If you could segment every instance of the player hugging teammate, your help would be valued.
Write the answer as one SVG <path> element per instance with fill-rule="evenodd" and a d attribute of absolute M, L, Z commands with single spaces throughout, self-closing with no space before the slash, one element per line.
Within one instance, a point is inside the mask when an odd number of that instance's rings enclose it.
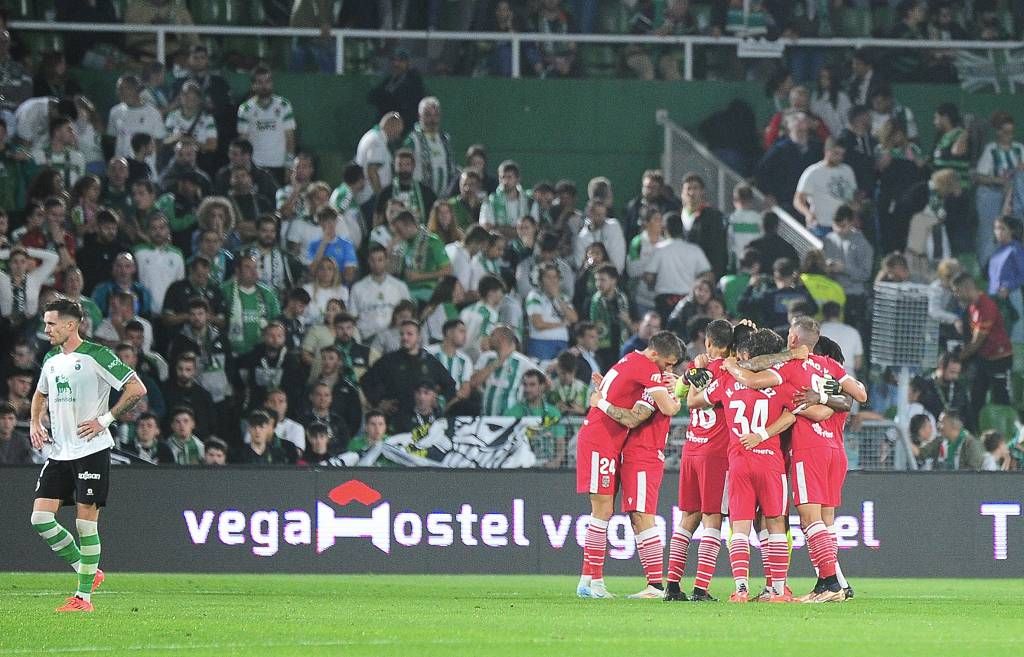
<path fill-rule="evenodd" d="M 829 339 L 820 337 L 817 323 L 811 318 L 795 318 L 786 340 L 769 329 L 756 329 L 747 321 L 734 327 L 725 320 L 712 321 L 706 329 L 706 353 L 689 362 L 684 380 L 668 387 L 665 395 L 678 406 L 677 396 L 686 395 L 690 418 L 680 469 L 678 505 L 683 515 L 671 535 L 667 590 L 662 592 L 662 545 L 653 520 L 663 465 L 663 451 L 674 407 L 650 402 L 657 391 L 623 385 L 627 359 L 636 364 L 639 351 L 624 358 L 606 375 L 591 399 L 592 408 L 578 439 L 578 492 L 591 492 L 592 508 L 599 513 L 587 528 L 583 574 L 576 592 L 582 597 L 611 597 L 604 587 L 602 576 L 607 526 L 616 489 L 616 471 L 623 490 L 622 510 L 630 514 L 648 586 L 633 597 L 687 600 L 681 586 L 689 543 L 698 527 L 703 525 L 692 601 L 715 601 L 708 592 L 720 548 L 723 516 L 729 515 L 732 533 L 728 548 L 736 588 L 729 601 L 838 602 L 854 595 L 839 569 L 834 521 L 847 468 L 842 433 L 852 401 L 866 402 L 864 386 L 843 371 L 841 350 Z M 786 585 L 789 561 L 788 512 L 791 487 L 818 581 L 811 593 L 794 599 Z M 601 457 L 610 459 L 600 501 L 595 499 L 584 460 L 596 436 L 589 427 L 604 416 L 627 431 L 616 462 L 610 452 L 618 443 L 609 442 Z M 760 521 L 759 540 L 766 578 L 766 589 L 754 598 L 749 589 L 750 535 L 756 521 Z M 661 455 L 661 468 L 648 466 L 652 447 Z M 637 472 L 647 489 L 637 498 Z M 671 372 L 662 372 L 662 383 L 676 382 Z"/>

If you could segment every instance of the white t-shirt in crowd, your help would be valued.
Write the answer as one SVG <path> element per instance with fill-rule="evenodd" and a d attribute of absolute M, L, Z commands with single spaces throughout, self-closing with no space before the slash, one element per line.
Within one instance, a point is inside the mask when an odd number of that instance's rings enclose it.
<path fill-rule="evenodd" d="M 852 200 L 857 188 L 856 179 L 852 168 L 844 163 L 834 166 L 829 166 L 822 161 L 811 165 L 803 173 L 798 182 L 796 192 L 807 194 L 809 204 L 820 226 L 831 227 L 836 210 L 842 205 Z"/>
<path fill-rule="evenodd" d="M 655 295 L 666 294 L 686 295 L 690 292 L 699 275 L 711 270 L 711 265 L 701 247 L 681 239 L 670 239 L 657 245 L 653 255 L 646 264 L 643 272 L 656 274 Z"/>
<path fill-rule="evenodd" d="M 473 269 L 472 264 L 472 257 L 464 245 L 459 242 L 453 242 L 445 245 L 445 250 L 450 262 L 452 272 L 465 291 L 471 290 L 470 285 L 472 278 Z"/>
<path fill-rule="evenodd" d="M 357 318 L 357 327 L 364 340 L 386 329 L 390 324 L 393 309 L 401 301 L 411 298 L 407 284 L 391 275 L 385 275 L 384 280 L 379 282 L 371 275 L 367 275 L 352 286 L 350 293 L 349 311 Z"/>
<path fill-rule="evenodd" d="M 375 126 L 363 135 L 358 143 L 354 161 L 367 171 L 370 164 L 379 164 L 378 177 L 382 188 L 391 184 L 393 172 L 393 158 L 389 149 L 386 136 L 379 127 Z"/>
<path fill-rule="evenodd" d="M 621 272 L 625 271 L 627 247 L 621 225 L 615 218 L 607 218 L 601 228 L 594 228 L 588 221 L 580 231 L 575 244 L 575 255 L 577 268 L 582 268 L 585 259 L 587 246 L 600 241 L 605 246 L 610 262 Z"/>
<path fill-rule="evenodd" d="M 141 105 L 137 107 L 129 107 L 123 102 L 110 109 L 107 127 L 107 135 L 115 138 L 115 157 L 129 157 L 133 155 L 131 147 L 131 139 L 134 134 L 145 133 L 151 135 L 157 141 L 166 138 L 166 130 L 163 117 L 157 109 L 149 105 Z M 153 171 L 157 170 L 155 153 L 145 160 Z"/>
<path fill-rule="evenodd" d="M 837 343 L 843 352 L 844 360 L 843 366 L 846 371 L 852 373 L 856 371 L 855 364 L 856 358 L 863 355 L 864 350 L 860 333 L 853 327 L 842 322 L 828 321 L 821 324 L 819 333 Z"/>
<path fill-rule="evenodd" d="M 239 106 L 237 117 L 237 129 L 240 136 L 245 137 L 252 143 L 253 149 L 252 160 L 257 166 L 275 168 L 286 166 L 287 153 L 286 132 L 297 128 L 291 103 L 286 99 L 274 94 L 266 106 L 261 105 L 254 96 Z"/>
<path fill-rule="evenodd" d="M 528 293 L 525 302 L 526 325 L 531 338 L 539 340 L 559 340 L 568 341 L 568 327 L 564 325 L 557 328 L 537 329 L 532 326 L 531 317 L 539 314 L 543 322 L 565 322 L 565 318 L 557 308 L 553 299 L 540 290 L 534 289 Z M 563 300 L 571 306 L 571 300 L 563 296 Z"/>
<path fill-rule="evenodd" d="M 152 310 L 154 314 L 162 312 L 162 305 L 167 290 L 172 283 L 185 278 L 185 263 L 181 252 L 177 247 L 170 245 L 160 248 L 147 243 L 143 243 L 136 247 L 134 253 L 137 263 L 139 280 L 150 292 L 152 296 Z"/>
<path fill-rule="evenodd" d="M 215 122 L 209 114 L 201 112 L 199 116 L 190 118 L 184 116 L 181 109 L 175 109 L 168 114 L 165 120 L 165 127 L 168 135 L 185 135 L 191 130 L 191 136 L 202 146 L 211 138 L 216 140 L 218 136 Z"/>

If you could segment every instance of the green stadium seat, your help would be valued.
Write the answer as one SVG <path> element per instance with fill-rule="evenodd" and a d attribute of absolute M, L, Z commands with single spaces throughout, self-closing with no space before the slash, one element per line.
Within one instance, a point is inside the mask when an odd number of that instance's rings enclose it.
<path fill-rule="evenodd" d="M 979 433 L 993 429 L 1000 432 L 1005 437 L 1011 438 L 1017 435 L 1016 423 L 1018 419 L 1018 413 L 1012 406 L 997 404 L 987 404 L 981 410 L 979 418 Z"/>
<path fill-rule="evenodd" d="M 872 15 L 870 9 L 849 7 L 838 10 L 837 23 L 838 36 L 855 38 L 856 37 L 867 37 L 871 35 L 872 27 Z"/>

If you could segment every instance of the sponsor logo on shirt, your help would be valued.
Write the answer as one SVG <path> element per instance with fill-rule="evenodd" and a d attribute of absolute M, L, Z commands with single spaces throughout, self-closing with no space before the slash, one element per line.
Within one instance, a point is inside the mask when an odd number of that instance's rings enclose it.
<path fill-rule="evenodd" d="M 64 376 L 58 375 L 55 377 L 56 391 L 55 401 L 60 402 L 66 402 L 70 403 L 75 401 L 75 396 L 73 390 L 70 385 L 69 380 Z"/>
<path fill-rule="evenodd" d="M 87 471 L 83 471 L 77 475 L 78 479 L 83 480 L 101 480 L 101 474 L 97 473 L 91 473 Z"/>

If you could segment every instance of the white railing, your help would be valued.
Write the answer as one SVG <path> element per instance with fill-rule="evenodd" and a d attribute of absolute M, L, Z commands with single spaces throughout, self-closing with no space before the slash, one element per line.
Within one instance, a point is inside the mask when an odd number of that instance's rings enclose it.
<path fill-rule="evenodd" d="M 346 39 L 507 42 L 511 44 L 511 69 L 513 78 L 521 78 L 521 47 L 523 43 L 564 43 L 614 45 L 638 44 L 668 46 L 682 46 L 684 50 L 684 80 L 693 80 L 693 55 L 695 46 L 738 46 L 758 41 L 734 36 L 665 35 L 659 36 L 616 34 L 566 34 L 483 32 L 341 29 L 331 29 L 330 33 L 335 41 L 335 73 L 342 74 L 345 68 L 344 47 Z M 156 35 L 156 56 L 161 61 L 166 61 L 166 42 L 168 34 L 190 34 L 216 36 L 288 37 L 321 37 L 321 30 L 314 28 L 297 28 L 253 26 L 134 24 L 75 23 L 39 21 L 11 21 L 10 29 L 49 32 L 147 33 Z M 777 42 L 787 47 L 859 48 L 863 47 L 953 50 L 1011 50 L 1024 49 L 1024 41 L 965 41 L 836 38 L 822 38 L 781 39 Z"/>
<path fill-rule="evenodd" d="M 708 200 L 717 202 L 716 207 L 726 213 L 732 202 L 732 191 L 736 184 L 749 181 L 723 162 L 693 135 L 670 118 L 667 110 L 661 109 L 656 111 L 656 122 L 664 128 L 664 150 L 662 156 L 662 169 L 666 178 L 677 192 L 683 175 L 687 172 L 696 171 L 704 177 Z M 766 207 L 764 194 L 755 187 L 753 191 L 759 205 L 774 212 L 781 220 L 779 235 L 793 246 L 802 258 L 809 251 L 822 249 L 822 241 L 809 231 L 786 210 L 778 206 Z"/>

